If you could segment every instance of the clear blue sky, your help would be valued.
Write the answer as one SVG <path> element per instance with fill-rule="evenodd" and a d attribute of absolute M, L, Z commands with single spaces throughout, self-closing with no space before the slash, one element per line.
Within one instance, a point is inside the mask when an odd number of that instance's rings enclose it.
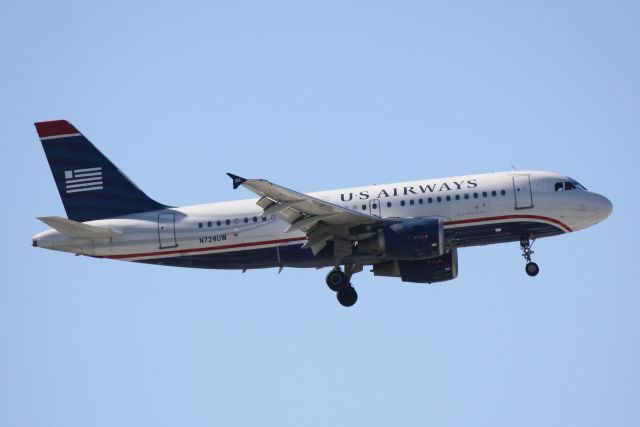
<path fill-rule="evenodd" d="M 451 426 L 640 426 L 640 290 L 637 266 L 638 168 L 640 136 L 640 7 L 638 2 L 401 2 L 35 2 L 4 0 L 0 17 L 0 135 L 3 163 L 0 187 L 4 218 L 0 288 L 0 426 L 352 426 L 356 425 Z M 31 236 L 45 228 L 35 216 L 65 215 L 32 122 L 68 118 L 152 197 L 176 205 L 250 197 L 246 190 L 233 191 L 225 172 L 270 179 L 303 191 L 509 169 L 541 169 L 565 173 L 613 200 L 615 213 L 605 222 L 586 231 L 536 242 L 535 258 L 543 270 L 534 280 L 525 275 L 518 245 L 512 244 L 461 250 L 459 279 L 434 286 L 409 285 L 365 272 L 354 277 L 361 298 L 353 309 L 342 309 L 324 283 L 325 271 L 291 269 L 238 272 L 175 269 L 80 257 L 31 248 Z"/>

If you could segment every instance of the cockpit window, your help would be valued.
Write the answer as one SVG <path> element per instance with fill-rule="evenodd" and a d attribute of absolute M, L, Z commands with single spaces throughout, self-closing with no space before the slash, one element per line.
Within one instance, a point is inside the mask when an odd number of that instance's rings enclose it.
<path fill-rule="evenodd" d="M 570 183 L 576 187 L 577 189 L 587 191 L 586 187 L 577 182 L 574 181 Z"/>
<path fill-rule="evenodd" d="M 556 192 L 561 191 L 580 190 L 585 190 L 586 192 L 586 188 L 577 182 L 575 181 L 567 181 L 563 182 L 559 182 L 555 183 L 554 188 Z"/>

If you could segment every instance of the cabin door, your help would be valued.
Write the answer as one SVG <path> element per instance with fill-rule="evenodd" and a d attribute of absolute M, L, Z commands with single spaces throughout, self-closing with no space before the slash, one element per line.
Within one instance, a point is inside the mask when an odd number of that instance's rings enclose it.
<path fill-rule="evenodd" d="M 369 201 L 369 208 L 370 214 L 376 216 L 381 217 L 381 211 L 380 200 L 376 199 L 373 199 Z"/>
<path fill-rule="evenodd" d="M 175 227 L 175 213 L 165 213 L 158 216 L 158 224 L 159 246 L 160 249 L 172 248 L 178 246 L 176 238 Z"/>
<path fill-rule="evenodd" d="M 532 193 L 531 188 L 530 175 L 513 175 L 513 181 L 515 200 L 515 209 L 528 209 L 533 207 Z"/>

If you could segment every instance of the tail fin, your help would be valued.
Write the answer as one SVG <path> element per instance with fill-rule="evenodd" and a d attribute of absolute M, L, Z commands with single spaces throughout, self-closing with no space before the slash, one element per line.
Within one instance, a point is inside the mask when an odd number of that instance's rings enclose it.
<path fill-rule="evenodd" d="M 150 198 L 131 181 L 83 135 L 72 125 L 64 120 L 34 123 L 41 141 L 68 218 L 74 221 L 82 222 L 126 215 L 134 213 L 161 209 L 167 207 Z"/>

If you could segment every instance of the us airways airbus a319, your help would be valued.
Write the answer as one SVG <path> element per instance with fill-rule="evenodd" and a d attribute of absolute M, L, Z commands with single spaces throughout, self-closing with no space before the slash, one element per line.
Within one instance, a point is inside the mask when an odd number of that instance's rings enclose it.
<path fill-rule="evenodd" d="M 248 179 L 229 173 L 234 189 L 243 187 L 259 196 L 253 199 L 178 207 L 162 204 L 150 198 L 133 183 L 82 134 L 66 120 L 38 122 L 35 124 L 68 218 L 50 216 L 38 218 L 52 228 L 33 236 L 33 246 L 94 257 L 180 267 L 243 270 L 274 267 L 330 267 L 325 282 L 343 306 L 352 306 L 359 298 L 351 282 L 353 275 L 369 265 L 374 275 L 396 277 L 404 282 L 433 283 L 455 279 L 458 273 L 458 248 L 508 242 L 519 242 L 528 276 L 537 276 L 540 267 L 532 261 L 532 244 L 535 239 L 577 231 L 602 221 L 612 213 L 612 205 L 608 199 L 587 189 L 575 180 L 562 174 L 534 171 L 514 171 L 422 180 L 311 193 L 304 193 L 261 179 Z"/>

